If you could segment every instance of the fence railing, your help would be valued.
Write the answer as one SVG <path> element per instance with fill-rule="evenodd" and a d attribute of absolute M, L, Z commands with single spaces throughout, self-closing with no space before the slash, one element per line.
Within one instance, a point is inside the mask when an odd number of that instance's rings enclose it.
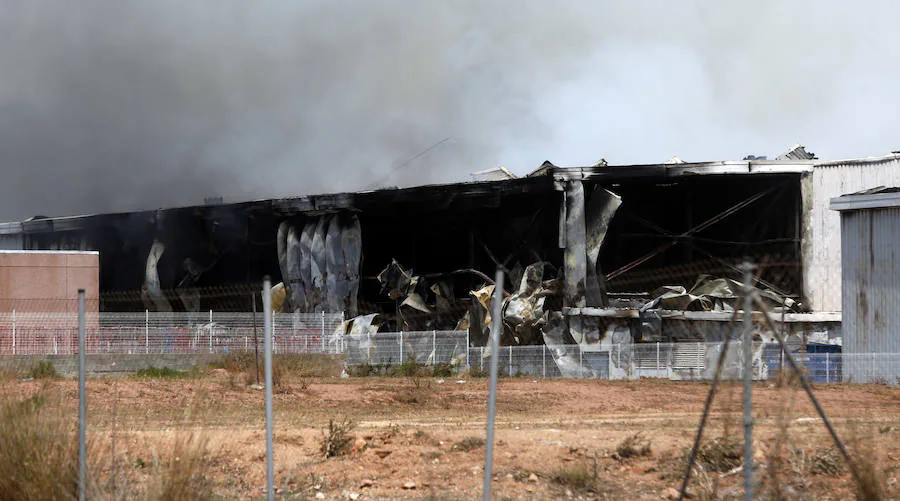
<path fill-rule="evenodd" d="M 678 380 L 711 380 L 724 343 L 680 342 L 626 344 L 568 345 L 562 349 L 543 345 L 499 347 L 499 374 L 508 377 L 523 376 L 543 378 L 575 377 L 610 379 L 660 378 Z M 274 313 L 273 348 L 275 353 L 343 354 L 346 365 L 392 366 L 412 361 L 418 364 L 448 364 L 460 369 L 487 370 L 489 366 L 489 348 L 469 346 L 468 331 L 435 331 L 401 332 L 338 336 L 334 333 L 344 314 L 299 314 Z M 213 313 L 211 323 L 208 314 L 199 322 L 195 314 L 124 313 L 96 314 L 91 328 L 86 329 L 86 354 L 214 354 L 263 349 L 262 314 L 257 314 L 255 327 L 252 313 Z M 791 352 L 809 380 L 818 383 L 857 382 L 900 383 L 900 353 L 854 354 L 836 352 L 816 353 L 798 350 Z M 0 355 L 64 355 L 77 353 L 77 330 L 67 325 L 70 314 L 43 314 L 44 324 L 36 325 L 35 317 L 0 314 Z M 775 380 L 787 364 L 778 345 L 754 343 L 753 376 L 757 380 Z M 730 342 L 722 376 L 733 379 L 742 377 L 741 341 Z"/>
<path fill-rule="evenodd" d="M 464 367 L 469 365 L 467 346 L 469 341 L 468 331 L 415 331 L 413 332 L 394 332 L 345 336 L 343 341 L 345 361 L 348 365 L 361 365 L 365 363 L 378 366 L 400 365 L 409 362 L 428 365 L 437 364 L 446 364 Z"/>
<path fill-rule="evenodd" d="M 174 313 L 145 312 L 141 313 L 93 313 L 86 316 L 86 354 L 101 354 L 223 353 L 228 351 L 253 349 L 255 342 L 261 348 L 263 341 L 263 313 L 210 312 L 202 314 L 178 312 Z M 53 355 L 74 354 L 77 350 L 77 315 L 66 313 L 14 313 L 0 313 L 0 355 Z M 273 313 L 274 350 L 278 352 L 331 353 L 342 353 L 341 347 L 328 342 L 343 318 L 343 313 Z"/>

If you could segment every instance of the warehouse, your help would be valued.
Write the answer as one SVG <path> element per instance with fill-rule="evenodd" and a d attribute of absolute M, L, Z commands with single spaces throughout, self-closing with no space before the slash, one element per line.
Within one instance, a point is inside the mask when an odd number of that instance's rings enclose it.
<path fill-rule="evenodd" d="M 408 276 L 423 277 L 463 312 L 473 301 L 470 293 L 486 283 L 499 263 L 509 270 L 507 291 L 514 292 L 529 264 L 544 263 L 541 280 L 557 281 L 559 294 L 546 305 L 573 318 L 630 318 L 661 286 L 691 288 L 701 275 L 739 280 L 736 268 L 745 258 L 760 264 L 759 287 L 791 302 L 791 313 L 800 325 L 814 325 L 827 342 L 839 342 L 840 252 L 837 214 L 827 209 L 829 198 L 861 188 L 860 183 L 900 184 L 899 155 L 834 162 L 819 161 L 800 145 L 773 160 L 750 156 L 746 160 L 690 163 L 676 159 L 653 165 L 560 167 L 548 162 L 521 179 L 501 169 L 476 174 L 471 182 L 232 203 L 212 199 L 198 206 L 125 213 L 34 219 L 0 224 L 0 249 L 99 250 L 101 310 L 247 310 L 263 275 L 270 274 L 294 294 L 290 309 L 318 311 L 339 308 L 349 313 L 378 313 L 396 318 L 400 305 L 378 278 L 395 263 Z M 296 260 L 319 266 L 319 283 L 291 265 Z M 634 341 L 648 340 L 639 317 L 628 321 Z M 358 253 L 333 259 L 340 242 L 356 242 Z M 602 332 L 575 337 L 582 342 L 597 341 Z M 297 251 L 287 260 L 291 230 Z M 655 328 L 667 340 L 679 340 L 671 331 Z M 434 306 L 436 293 L 426 291 L 424 301 Z M 310 302 L 311 289 L 325 296 Z M 327 289 L 342 291 L 331 301 Z M 327 274 L 331 260 L 341 265 Z"/>

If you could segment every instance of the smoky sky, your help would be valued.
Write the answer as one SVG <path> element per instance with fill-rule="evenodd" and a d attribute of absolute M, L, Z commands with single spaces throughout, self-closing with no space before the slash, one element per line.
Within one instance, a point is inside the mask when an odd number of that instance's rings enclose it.
<path fill-rule="evenodd" d="M 900 148 L 895 118 L 900 114 L 899 67 L 900 36 L 894 26 L 900 6 L 890 2 L 784 1 L 729 2 L 685 1 L 510 1 L 332 0 L 276 1 L 194 0 L 188 1 L 0 0 L 0 219 L 139 209 L 201 203 L 206 196 L 223 196 L 227 201 L 464 180 L 469 172 L 502 165 L 521 175 L 548 159 L 559 165 L 586 165 L 605 157 L 612 164 L 659 163 L 674 155 L 688 161 L 739 159 L 749 154 L 774 156 L 800 142 L 823 158 L 881 155 Z"/>

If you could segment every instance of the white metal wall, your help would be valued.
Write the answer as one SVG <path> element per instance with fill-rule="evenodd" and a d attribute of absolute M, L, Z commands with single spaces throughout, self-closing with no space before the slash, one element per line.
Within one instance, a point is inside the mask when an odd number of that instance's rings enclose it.
<path fill-rule="evenodd" d="M 820 163 L 814 166 L 812 174 L 805 179 L 803 186 L 804 218 L 803 259 L 804 293 L 813 311 L 824 312 L 841 311 L 841 298 L 841 231 L 839 213 L 829 209 L 830 198 L 882 186 L 900 186 L 900 155 L 892 155 L 887 157 Z"/>

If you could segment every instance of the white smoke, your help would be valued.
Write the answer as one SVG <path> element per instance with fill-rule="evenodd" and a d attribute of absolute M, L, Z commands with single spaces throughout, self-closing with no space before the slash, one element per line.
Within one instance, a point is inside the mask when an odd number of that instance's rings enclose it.
<path fill-rule="evenodd" d="M 470 172 L 503 164 L 521 175 L 548 159 L 559 165 L 592 164 L 604 156 L 613 164 L 662 162 L 674 154 L 688 161 L 742 158 L 746 154 L 774 155 L 800 141 L 824 158 L 882 154 L 898 147 L 890 120 L 900 109 L 900 98 L 893 90 L 900 44 L 892 26 L 900 6 L 886 1 L 855 4 L 832 1 L 691 2 L 509 1 L 324 0 L 255 2 L 221 0 L 118 2 L 113 0 L 45 1 L 0 0 L 0 219 L 201 203 L 204 196 L 221 195 L 230 200 L 361 189 L 377 184 L 400 185 L 461 180 Z M 451 139 L 409 163 L 404 162 L 446 138 Z"/>

